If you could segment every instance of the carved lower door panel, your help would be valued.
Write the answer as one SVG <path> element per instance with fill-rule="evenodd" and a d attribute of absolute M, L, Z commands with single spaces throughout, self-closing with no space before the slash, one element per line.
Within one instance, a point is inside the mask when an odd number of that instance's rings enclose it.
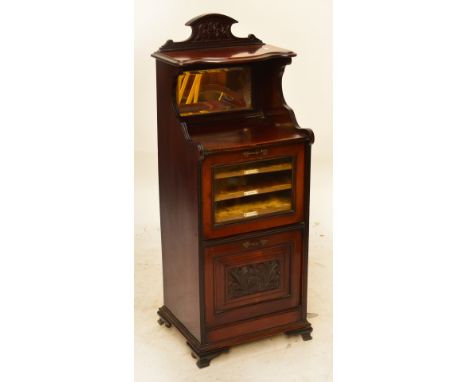
<path fill-rule="evenodd" d="M 254 318 L 259 316 L 292 308 L 298 306 L 300 302 L 301 268 L 301 231 L 295 230 L 241 240 L 221 245 L 205 248 L 205 274 L 206 310 L 205 319 L 208 327 L 214 327 L 232 322 Z"/>

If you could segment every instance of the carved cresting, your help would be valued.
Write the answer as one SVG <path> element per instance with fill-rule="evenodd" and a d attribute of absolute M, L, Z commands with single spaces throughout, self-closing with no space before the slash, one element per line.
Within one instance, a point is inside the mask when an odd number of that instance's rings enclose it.
<path fill-rule="evenodd" d="M 189 26 L 193 29 L 191 35 L 186 41 L 176 42 L 169 40 L 158 50 L 161 52 L 175 50 L 181 50 L 211 47 L 226 47 L 240 45 L 263 45 L 263 42 L 251 34 L 246 38 L 240 38 L 233 35 L 231 31 L 231 25 L 238 22 L 236 20 L 225 15 L 212 13 L 201 15 L 190 20 L 185 25 Z"/>
<path fill-rule="evenodd" d="M 279 288 L 280 284 L 280 267 L 278 259 L 269 261 L 230 268 L 227 272 L 228 282 L 227 292 L 229 300 L 250 294 Z"/>

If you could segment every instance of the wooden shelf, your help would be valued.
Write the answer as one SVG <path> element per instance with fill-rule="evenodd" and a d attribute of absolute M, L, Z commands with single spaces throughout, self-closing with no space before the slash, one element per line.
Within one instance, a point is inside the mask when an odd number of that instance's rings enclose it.
<path fill-rule="evenodd" d="M 283 171 L 292 169 L 292 164 L 289 162 L 286 163 L 272 164 L 255 167 L 235 170 L 231 170 L 221 171 L 215 173 L 215 179 L 221 179 L 233 177 L 238 176 L 244 176 L 249 175 L 266 173 Z"/>
<path fill-rule="evenodd" d="M 232 206 L 228 206 L 217 208 L 215 212 L 215 219 L 217 223 L 227 222 L 230 221 L 244 219 L 252 217 L 265 215 L 277 212 L 290 210 L 292 205 L 290 198 L 280 197 L 272 197 L 265 200 L 255 200 Z"/>
<path fill-rule="evenodd" d="M 287 144 L 302 142 L 313 141 L 313 136 L 307 129 L 296 129 L 293 124 L 272 122 L 268 123 L 261 120 L 256 120 L 245 122 L 241 128 L 230 125 L 225 121 L 221 120 L 215 127 L 209 124 L 203 125 L 196 125 L 187 120 L 188 130 L 193 142 L 203 145 L 206 152 L 216 152 L 224 150 L 244 149 L 249 150 L 253 148 L 265 145 L 282 143 Z"/>
<path fill-rule="evenodd" d="M 286 180 L 287 181 L 279 183 L 273 184 L 266 184 L 255 187 L 248 186 L 240 187 L 234 190 L 224 189 L 226 190 L 220 190 L 215 196 L 215 200 L 216 202 L 220 201 L 246 197 L 262 194 L 285 190 L 292 188 L 291 182 Z"/>

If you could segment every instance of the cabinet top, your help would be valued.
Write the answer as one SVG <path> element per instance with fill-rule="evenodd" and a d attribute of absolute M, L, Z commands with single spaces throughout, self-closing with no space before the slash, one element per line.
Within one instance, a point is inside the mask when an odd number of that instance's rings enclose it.
<path fill-rule="evenodd" d="M 254 61 L 259 61 L 271 58 L 280 57 L 293 57 L 297 55 L 294 52 L 266 44 L 259 46 L 243 46 L 220 48 L 197 50 L 193 50 L 158 52 L 153 53 L 153 57 L 174 65 L 182 66 L 194 64 L 219 64 L 242 63 Z"/>
<path fill-rule="evenodd" d="M 238 22 L 227 16 L 220 14 L 206 14 L 193 18 L 185 24 L 193 29 L 189 38 L 186 41 L 176 42 L 169 40 L 156 52 L 151 55 L 155 58 L 176 66 L 182 66 L 196 64 L 220 64 L 241 63 L 264 60 L 277 57 L 293 57 L 297 55 L 292 51 L 265 44 L 252 34 L 245 38 L 240 38 L 233 35 L 231 31 L 231 25 Z"/>

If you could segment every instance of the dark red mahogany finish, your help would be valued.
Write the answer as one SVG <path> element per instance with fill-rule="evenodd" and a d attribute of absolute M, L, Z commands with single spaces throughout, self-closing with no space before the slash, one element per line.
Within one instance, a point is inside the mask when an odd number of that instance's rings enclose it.
<path fill-rule="evenodd" d="M 312 131 L 298 127 L 294 114 L 283 98 L 281 82 L 284 69 L 296 54 L 291 51 L 264 44 L 253 35 L 243 38 L 232 36 L 231 29 L 234 19 L 217 13 L 197 17 L 187 23 L 193 30 L 187 41 L 177 42 L 170 40 L 151 56 L 156 57 L 158 141 L 160 208 L 163 266 L 164 304 L 158 311 L 160 324 L 173 325 L 185 336 L 199 367 L 207 367 L 213 358 L 234 345 L 281 333 L 302 335 L 304 340 L 311 339 L 311 324 L 306 320 L 310 154 L 314 136 Z M 213 176 L 216 166 L 243 165 L 247 163 L 271 163 L 282 158 L 289 158 L 291 178 L 291 208 L 286 211 L 254 216 L 225 223 L 215 222 Z M 247 110 L 180 116 L 177 109 L 176 93 L 178 77 L 184 71 L 234 67 L 250 68 L 252 107 Z"/>

